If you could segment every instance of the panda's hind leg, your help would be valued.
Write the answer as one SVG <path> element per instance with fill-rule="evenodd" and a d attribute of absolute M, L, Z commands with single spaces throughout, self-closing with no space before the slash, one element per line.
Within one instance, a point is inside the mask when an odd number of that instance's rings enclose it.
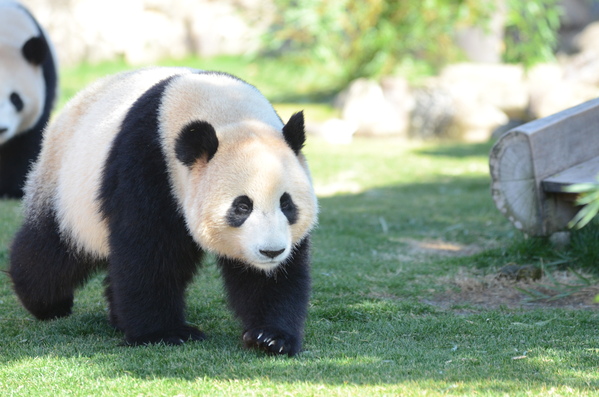
<path fill-rule="evenodd" d="M 14 289 L 24 307 L 40 320 L 47 320 L 55 318 L 69 316 L 73 305 L 74 290 L 83 283 L 97 266 L 94 262 L 74 253 L 60 238 L 58 226 L 52 214 L 36 217 L 35 222 L 27 220 L 16 234 L 11 247 L 9 274 L 12 280 Z"/>

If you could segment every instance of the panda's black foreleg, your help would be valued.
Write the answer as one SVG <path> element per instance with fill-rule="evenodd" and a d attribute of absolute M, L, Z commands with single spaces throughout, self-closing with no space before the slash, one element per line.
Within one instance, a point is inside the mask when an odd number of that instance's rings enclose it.
<path fill-rule="evenodd" d="M 105 287 L 105 291 L 104 295 L 108 303 L 109 313 L 108 312 L 109 321 L 110 325 L 122 332 L 124 332 L 123 327 L 119 323 L 114 307 L 114 303 L 113 292 L 110 280 L 110 276 L 108 274 L 105 278 L 103 283 Z"/>
<path fill-rule="evenodd" d="M 27 220 L 16 234 L 11 247 L 9 272 L 15 292 L 26 309 L 39 319 L 44 320 L 68 316 L 71 312 L 74 294 L 74 290 L 85 282 L 90 274 L 97 268 L 99 264 L 81 255 L 76 254 L 60 237 L 59 230 L 52 214 L 48 214 L 37 217 L 34 222 Z"/>
<path fill-rule="evenodd" d="M 106 280 L 106 296 L 109 303 L 109 320 L 112 325 L 125 333 L 125 342 L 130 345 L 140 345 L 158 343 L 178 345 L 190 340 L 202 340 L 206 338 L 202 331 L 186 323 L 184 312 L 185 306 L 184 300 L 185 290 L 192 278 L 199 260 L 199 254 L 196 248 L 188 249 L 188 255 L 183 255 L 186 249 L 174 250 L 163 247 L 159 250 L 157 244 L 153 249 L 149 244 L 142 247 L 148 249 L 144 252 L 137 251 L 128 246 L 121 248 L 112 246 L 109 262 L 109 274 Z"/>
<path fill-rule="evenodd" d="M 235 313 L 243 323 L 244 329 L 242 336 L 244 345 L 251 348 L 257 348 L 273 354 L 285 354 L 292 356 L 298 353 L 301 349 L 304 325 L 307 313 L 310 290 L 310 246 L 309 237 L 306 237 L 295 249 L 289 260 L 269 275 L 264 272 L 237 261 L 219 257 L 219 262 L 230 304 Z"/>

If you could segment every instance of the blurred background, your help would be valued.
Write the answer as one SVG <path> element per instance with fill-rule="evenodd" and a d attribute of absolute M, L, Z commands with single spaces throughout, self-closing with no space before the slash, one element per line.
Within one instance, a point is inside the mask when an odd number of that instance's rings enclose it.
<path fill-rule="evenodd" d="M 332 142 L 347 143 L 355 136 L 393 136 L 422 139 L 441 138 L 471 142 L 483 142 L 521 123 L 551 114 L 599 95 L 599 21 L 599 1 L 593 0 L 334 0 L 103 0 L 22 0 L 47 30 L 55 45 L 62 71 L 62 103 L 90 80 L 110 72 L 151 64 L 172 64 L 222 70 L 236 74 L 257 86 L 274 102 L 285 119 L 287 108 L 305 107 L 309 121 L 308 130 Z"/>

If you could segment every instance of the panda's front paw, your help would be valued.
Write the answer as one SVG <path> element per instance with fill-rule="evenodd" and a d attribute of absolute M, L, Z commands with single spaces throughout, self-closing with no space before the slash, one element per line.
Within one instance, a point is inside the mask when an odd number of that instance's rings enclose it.
<path fill-rule="evenodd" d="M 257 348 L 271 354 L 285 354 L 289 356 L 293 356 L 299 352 L 301 345 L 299 338 L 288 333 L 277 329 L 261 328 L 254 328 L 245 331 L 243 334 L 244 345 L 248 348 Z"/>
<path fill-rule="evenodd" d="M 169 345 L 180 345 L 189 341 L 200 341 L 205 339 L 206 337 L 204 333 L 198 329 L 192 326 L 185 325 L 174 329 L 142 335 L 137 337 L 126 336 L 126 344 L 134 346 L 151 344 L 162 343 Z"/>

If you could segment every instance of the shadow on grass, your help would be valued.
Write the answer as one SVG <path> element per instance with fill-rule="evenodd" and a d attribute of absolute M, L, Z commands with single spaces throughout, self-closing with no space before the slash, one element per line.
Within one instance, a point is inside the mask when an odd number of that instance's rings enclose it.
<path fill-rule="evenodd" d="M 362 309 L 352 304 L 339 311 L 337 319 L 326 319 L 313 310 L 307 332 L 306 350 L 296 358 L 272 357 L 256 352 L 242 350 L 234 321 L 226 320 L 224 329 L 211 329 L 207 340 L 174 347 L 158 345 L 134 348 L 118 346 L 119 334 L 111 330 L 102 313 L 82 314 L 52 322 L 26 325 L 37 329 L 15 337 L 3 336 L 2 364 L 4 373 L 10 373 L 12 367 L 22 378 L 30 373 L 23 369 L 31 366 L 34 374 L 41 369 L 51 367 L 57 378 L 63 372 L 74 371 L 89 380 L 129 382 L 132 377 L 143 382 L 159 379 L 172 379 L 190 385 L 199 382 L 241 382 L 309 385 L 330 386 L 394 385 L 407 384 L 417 388 L 443 388 L 458 383 L 464 392 L 513 393 L 525 384 L 528 390 L 546 390 L 567 386 L 579 392 L 589 392 L 599 387 L 599 380 L 593 375 L 599 362 L 596 353 L 596 338 L 575 329 L 583 327 L 589 332 L 599 326 L 598 318 L 582 312 L 537 312 L 527 315 L 497 311 L 464 317 L 440 313 L 414 314 L 405 307 L 397 309 L 392 302 L 375 303 L 363 302 Z M 534 325 L 541 322 L 551 323 L 551 327 Z"/>

